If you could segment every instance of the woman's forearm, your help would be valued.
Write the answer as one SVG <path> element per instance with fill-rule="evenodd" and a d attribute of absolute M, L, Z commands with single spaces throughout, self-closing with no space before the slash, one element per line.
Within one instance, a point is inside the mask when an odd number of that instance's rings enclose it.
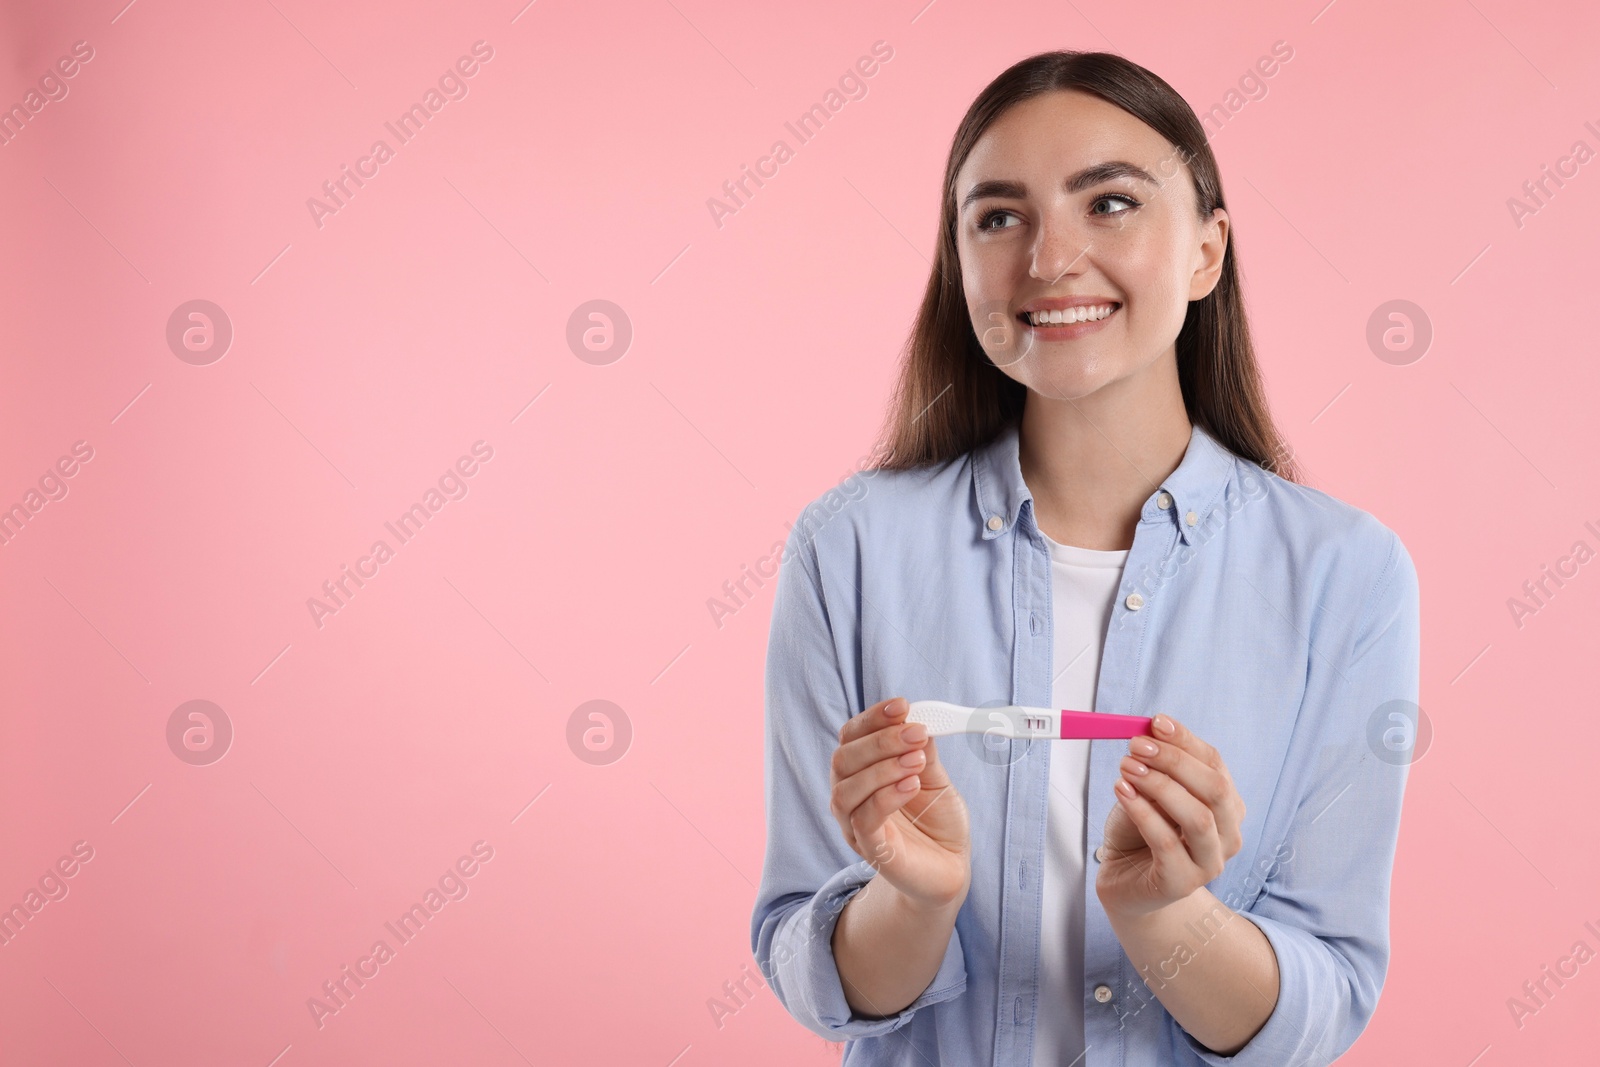
<path fill-rule="evenodd" d="M 1220 1055 L 1234 1055 L 1262 1028 L 1277 1004 L 1280 978 L 1275 952 L 1259 927 L 1224 904 L 1204 887 L 1183 900 L 1143 916 L 1119 918 L 1107 912 L 1110 923 L 1135 969 L 1177 1023 L 1203 1045 Z"/>
<path fill-rule="evenodd" d="M 916 1000 L 934 980 L 946 952 L 965 895 L 944 906 L 929 908 L 916 903 L 882 878 L 879 874 L 853 896 L 842 911 L 833 932 L 832 948 L 847 1003 L 857 1016 L 881 1018 L 894 1015 Z"/>

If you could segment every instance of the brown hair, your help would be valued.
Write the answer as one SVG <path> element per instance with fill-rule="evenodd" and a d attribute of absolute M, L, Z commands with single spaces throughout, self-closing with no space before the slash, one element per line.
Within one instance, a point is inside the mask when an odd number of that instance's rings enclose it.
<path fill-rule="evenodd" d="M 990 440 L 1022 414 L 1027 388 L 995 367 L 974 333 L 961 282 L 956 237 L 956 176 L 983 132 L 1013 104 L 1052 90 L 1080 90 L 1099 97 L 1140 119 L 1174 145 L 1193 178 L 1200 219 L 1209 219 L 1214 208 L 1225 206 L 1218 169 L 1202 125 L 1187 102 L 1160 77 L 1127 59 L 1105 52 L 1052 51 L 1032 56 L 1010 67 L 991 82 L 971 105 L 954 136 L 945 171 L 937 248 L 926 291 L 905 347 L 900 374 L 877 451 L 884 456 L 875 469 L 900 470 L 947 462 Z M 1290 481 L 1300 481 L 1300 471 L 1269 414 L 1252 345 L 1236 263 L 1236 234 L 1231 224 L 1220 274 L 1211 294 L 1191 303 L 1175 344 L 1177 369 L 1187 416 L 1231 451 Z"/>

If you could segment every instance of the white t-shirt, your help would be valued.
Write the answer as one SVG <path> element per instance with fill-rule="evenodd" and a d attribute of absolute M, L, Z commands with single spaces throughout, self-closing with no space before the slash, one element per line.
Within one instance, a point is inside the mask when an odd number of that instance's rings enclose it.
<path fill-rule="evenodd" d="M 1043 881 L 1043 907 L 1034 1054 L 1034 1067 L 1081 1067 L 1085 1044 L 1083 985 L 1085 908 L 1086 814 L 1089 740 L 1057 740 L 1052 742 Z M 1055 709 L 1092 711 L 1103 645 L 1128 551 L 1094 550 L 1059 544 L 1046 536 L 1052 571 L 1053 671 L 1052 701 Z"/>

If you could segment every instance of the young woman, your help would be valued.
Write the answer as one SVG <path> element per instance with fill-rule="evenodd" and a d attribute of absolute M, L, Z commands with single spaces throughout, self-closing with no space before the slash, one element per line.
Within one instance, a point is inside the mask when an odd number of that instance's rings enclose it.
<path fill-rule="evenodd" d="M 837 489 L 809 504 L 788 536 L 774 604 L 766 673 L 767 857 L 751 923 L 754 954 L 780 1002 L 805 1027 L 846 1044 L 845 1064 L 1278 1067 L 1333 1062 L 1367 1026 L 1387 972 L 1389 886 L 1420 680 L 1417 572 L 1398 536 L 1367 513 L 1301 483 L 1263 401 L 1217 167 L 1194 111 L 1156 75 L 1113 54 L 1052 52 L 1017 63 L 984 89 L 959 126 L 947 164 L 936 261 L 909 345 L 880 465 L 864 472 L 842 507 Z M 1018 741 L 970 733 L 933 739 L 905 720 L 908 701 L 925 698 L 980 708 L 1043 706 L 1155 717 L 1155 737 L 1128 741 Z"/>

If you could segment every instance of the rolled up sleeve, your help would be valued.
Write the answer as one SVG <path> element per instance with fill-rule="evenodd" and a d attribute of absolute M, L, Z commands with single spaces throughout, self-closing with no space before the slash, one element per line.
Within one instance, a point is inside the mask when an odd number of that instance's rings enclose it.
<path fill-rule="evenodd" d="M 1261 929 L 1278 958 L 1279 994 L 1271 1015 L 1251 1040 L 1231 1056 L 1214 1053 L 1178 1027 L 1179 1039 L 1201 1063 L 1227 1067 L 1315 1067 L 1332 1063 L 1357 1040 L 1375 1011 L 1388 968 L 1390 885 L 1404 790 L 1414 739 L 1394 714 L 1410 704 L 1413 724 L 1419 694 L 1420 640 L 1419 588 L 1414 563 L 1398 537 L 1390 531 L 1388 553 L 1351 640 L 1330 660 L 1313 647 L 1303 710 L 1317 738 L 1292 766 L 1304 785 L 1287 828 L 1266 831 L 1282 840 L 1264 842 L 1263 850 L 1278 856 L 1257 900 L 1240 913 Z"/>
<path fill-rule="evenodd" d="M 872 866 L 850 849 L 831 811 L 831 761 L 843 723 L 859 712 L 859 698 L 845 678 L 818 571 L 815 547 L 800 523 L 791 530 L 782 559 L 775 594 L 765 672 L 765 792 L 767 841 L 761 883 L 751 918 L 753 955 L 776 997 L 796 1020 L 813 1032 L 833 1041 L 877 1036 L 904 1027 L 920 1007 L 954 998 L 966 990 L 967 977 L 959 934 L 953 931 L 939 970 L 925 991 L 902 1011 L 879 1019 L 854 1015 L 846 999 L 832 948 L 832 935 L 844 906 L 876 875 Z"/>

